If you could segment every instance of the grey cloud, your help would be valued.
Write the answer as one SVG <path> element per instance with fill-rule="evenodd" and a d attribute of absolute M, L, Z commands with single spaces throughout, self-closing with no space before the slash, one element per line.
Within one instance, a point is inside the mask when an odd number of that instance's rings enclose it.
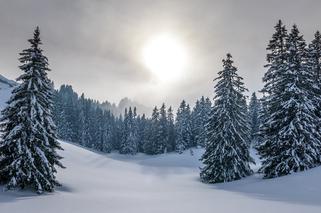
<path fill-rule="evenodd" d="M 304 1 L 296 0 L 233 0 L 222 1 L 214 0 L 164 0 L 160 1 L 144 0 L 9 0 L 0 0 L 0 73 L 14 79 L 19 73 L 17 58 L 17 54 L 28 45 L 26 41 L 31 35 L 35 25 L 41 26 L 45 52 L 49 59 L 53 71 L 50 75 L 57 85 L 64 83 L 72 83 L 78 92 L 85 92 L 88 96 L 101 100 L 117 101 L 126 96 L 150 105 L 159 104 L 164 101 L 175 105 L 183 98 L 191 102 L 201 95 L 213 96 L 213 80 L 221 67 L 221 61 L 227 52 L 231 52 L 234 57 L 235 63 L 244 79 L 248 88 L 252 91 L 257 91 L 262 87 L 261 78 L 264 72 L 265 54 L 266 45 L 273 32 L 273 27 L 278 19 L 282 18 L 289 28 L 293 23 L 297 23 L 306 40 L 310 41 L 315 31 L 321 28 L 321 0 L 308 0 Z M 167 31 L 178 35 L 186 46 L 190 57 L 189 66 L 181 80 L 174 85 L 161 86 L 154 82 L 150 73 L 142 64 L 140 60 L 141 49 L 147 39 L 156 34 Z"/>

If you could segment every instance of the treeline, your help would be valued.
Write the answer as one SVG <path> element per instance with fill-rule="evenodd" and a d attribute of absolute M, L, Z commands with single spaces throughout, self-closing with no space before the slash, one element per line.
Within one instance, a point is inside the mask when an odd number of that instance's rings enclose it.
<path fill-rule="evenodd" d="M 135 154 L 139 152 L 149 154 L 158 154 L 175 151 L 180 153 L 189 148 L 197 146 L 204 146 L 206 137 L 204 127 L 207 122 L 209 113 L 211 109 L 211 102 L 209 98 L 202 97 L 197 101 L 193 109 L 183 100 L 180 105 L 175 116 L 172 107 L 166 107 L 164 103 L 161 107 L 154 107 L 151 117 L 148 117 L 144 114 L 138 115 L 135 107 L 126 108 L 122 115 L 116 116 L 108 110 L 99 102 L 85 97 L 83 94 L 79 96 L 73 90 L 71 86 L 63 85 L 55 93 L 53 117 L 55 123 L 57 127 L 58 135 L 62 140 L 71 141 L 79 144 L 83 146 L 107 153 L 117 149 L 122 154 Z"/>
<path fill-rule="evenodd" d="M 42 53 L 39 27 L 35 30 L 33 38 L 29 40 L 30 48 L 23 50 L 19 58 L 22 75 L 17 79 L 20 83 L 14 90 L 6 108 L 1 112 L 0 127 L 2 138 L 0 142 L 0 183 L 4 183 L 8 189 L 32 187 L 39 193 L 46 191 L 53 191 L 55 186 L 59 185 L 55 176 L 58 167 L 64 167 L 56 150 L 62 149 L 57 139 L 56 130 L 59 138 L 77 143 L 83 146 L 104 152 L 116 150 L 124 154 L 134 154 L 141 152 L 148 154 L 158 154 L 174 151 L 180 153 L 193 146 L 205 146 L 205 152 L 201 159 L 204 165 L 199 176 L 203 182 L 210 183 L 233 181 L 253 174 L 249 163 L 255 163 L 248 152 L 253 140 L 263 163 L 259 171 L 267 178 L 273 178 L 312 168 L 321 165 L 321 34 L 317 31 L 313 40 L 308 46 L 295 24 L 289 33 L 281 20 L 275 27 L 275 31 L 267 47 L 267 70 L 263 78 L 264 87 L 261 91 L 263 96 L 259 101 L 253 93 L 249 106 L 247 105 L 246 88 L 242 78 L 239 74 L 229 53 L 223 61 L 223 68 L 216 79 L 214 103 L 202 96 L 192 109 L 186 102 L 182 101 L 175 115 L 171 107 L 167 108 L 164 103 L 160 108 L 155 107 L 151 117 L 138 115 L 135 108 L 126 109 L 123 116 L 116 117 L 98 102 L 76 94 L 71 87 L 63 85 L 58 91 L 53 91 L 53 84 L 47 76 L 49 69 L 48 59 Z"/>

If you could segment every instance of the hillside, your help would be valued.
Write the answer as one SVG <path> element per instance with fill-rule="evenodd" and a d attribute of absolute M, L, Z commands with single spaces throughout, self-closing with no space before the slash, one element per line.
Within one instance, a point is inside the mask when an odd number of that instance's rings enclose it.
<path fill-rule="evenodd" d="M 6 78 L 0 74 L 0 110 L 4 107 L 5 103 L 9 98 L 11 94 L 11 92 L 14 86 L 15 86 L 18 84 L 14 81 L 10 80 Z"/>
<path fill-rule="evenodd" d="M 95 153 L 68 143 L 62 142 L 65 151 L 61 154 L 65 157 L 63 161 L 67 169 L 59 172 L 58 178 L 63 185 L 55 193 L 39 196 L 29 192 L 0 192 L 0 206 L 1 212 L 20 213 L 22 209 L 26 213 L 70 213 L 74 212 L 81 213 L 93 212 L 98 213 L 108 212 L 115 213 L 150 213 L 179 212 L 190 213 L 199 212 L 203 213 L 224 212 L 265 212 L 300 213 L 305 212 L 314 213 L 321 212 L 321 167 L 309 171 L 271 180 L 262 180 L 258 174 L 240 181 L 229 183 L 213 185 L 207 185 L 199 182 L 198 175 L 199 158 L 203 150 L 195 150 L 192 157 L 189 151 L 181 155 L 175 154 L 167 154 L 156 156 L 148 156 L 141 154 L 134 156 L 125 156 L 114 153 L 106 155 Z"/>
<path fill-rule="evenodd" d="M 259 212 L 273 212 L 292 213 L 301 212 L 317 213 L 321 212 L 321 167 L 288 176 L 269 180 L 264 180 L 257 174 L 239 181 L 213 185 L 207 185 L 199 182 L 199 169 L 200 165 L 199 158 L 204 150 L 194 148 L 192 156 L 189 150 L 181 155 L 172 153 L 155 156 L 149 156 L 142 154 L 134 156 L 129 156 L 113 153 L 105 155 L 88 150 L 66 142 L 61 143 L 65 150 L 61 154 L 64 158 L 63 162 L 67 169 L 59 171 L 58 179 L 63 185 L 56 192 L 39 196 L 29 191 L 3 192 L 3 186 L 0 186 L 0 212 L 21 213 L 43 213 L 86 213 L 90 212 L 99 213 L 109 212 L 114 213 L 151 213 L 180 212 L 189 213 L 238 212 L 242 213 Z M 0 106 L 4 106 L 12 88 L 6 81 L 0 81 Z M 258 164 L 252 169 L 257 169 Z"/>

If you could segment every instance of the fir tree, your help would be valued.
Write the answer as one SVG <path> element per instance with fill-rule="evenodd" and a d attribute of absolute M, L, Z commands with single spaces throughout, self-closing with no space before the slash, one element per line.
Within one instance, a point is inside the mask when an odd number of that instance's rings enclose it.
<path fill-rule="evenodd" d="M 174 151 L 175 147 L 175 136 L 176 138 L 175 129 L 174 120 L 174 116 L 173 112 L 172 107 L 169 107 L 167 111 L 167 119 L 168 125 L 167 123 L 168 131 L 167 149 L 168 152 L 173 151 Z"/>
<path fill-rule="evenodd" d="M 282 67 L 276 64 L 278 61 L 274 59 L 270 61 L 269 67 L 280 67 L 276 77 L 279 80 L 274 84 L 274 88 L 264 100 L 266 114 L 266 118 L 261 129 L 261 133 L 264 138 L 262 144 L 258 147 L 259 153 L 263 159 L 262 166 L 259 171 L 263 173 L 265 178 L 271 178 L 286 175 L 291 173 L 305 170 L 314 167 L 320 163 L 320 153 L 321 143 L 320 132 L 316 130 L 320 120 L 315 113 L 315 101 L 316 97 L 313 91 L 313 76 L 306 66 L 306 45 L 304 40 L 296 26 L 294 25 L 286 40 L 286 60 L 282 62 Z M 265 87 L 270 86 L 266 84 Z"/>
<path fill-rule="evenodd" d="M 193 145 L 196 145 L 204 147 L 205 145 L 206 135 L 205 126 L 208 121 L 211 108 L 211 103 L 209 99 L 209 98 L 204 99 L 203 95 L 196 103 L 192 113 L 193 131 L 194 136 L 195 134 L 195 144 Z"/>
<path fill-rule="evenodd" d="M 310 43 L 308 48 L 307 63 L 307 69 L 311 72 L 314 81 L 313 88 L 316 97 L 315 100 L 315 104 L 316 108 L 315 112 L 317 116 L 321 119 L 321 104 L 318 97 L 321 97 L 321 46 L 321 35 L 319 31 L 318 30 L 315 34 L 314 38 L 311 43 Z M 318 131 L 320 132 L 321 128 L 320 124 L 318 127 Z"/>
<path fill-rule="evenodd" d="M 256 97 L 256 93 L 254 92 L 251 97 L 249 105 L 249 116 L 250 124 L 251 136 L 251 140 L 255 142 L 255 144 L 257 144 L 256 142 L 258 139 L 258 135 L 260 122 L 259 120 L 260 102 Z"/>
<path fill-rule="evenodd" d="M 201 170 L 200 176 L 202 181 L 206 183 L 213 183 L 233 181 L 252 174 L 249 164 L 250 162 L 254 162 L 250 156 L 247 144 L 248 144 L 249 138 L 245 134 L 249 129 L 247 115 L 244 111 L 244 103 L 245 97 L 243 94 L 246 89 L 243 85 L 242 78 L 238 76 L 236 67 L 233 66 L 232 56 L 227 53 L 227 58 L 223 60 L 223 70 L 218 73 L 219 77 L 215 79 L 217 82 L 215 89 L 214 107 L 212 108 L 207 128 L 206 150 L 202 158 L 202 160 L 205 166 Z"/>
<path fill-rule="evenodd" d="M 274 85 L 278 83 L 278 78 L 285 68 L 287 55 L 286 48 L 287 31 L 281 20 L 279 20 L 277 24 L 274 28 L 275 28 L 275 32 L 272 37 L 272 38 L 269 43 L 267 48 L 268 52 L 266 59 L 268 63 L 268 64 L 264 66 L 268 68 L 268 69 L 263 78 L 263 82 L 265 83 L 264 87 L 262 90 L 263 93 L 267 95 L 268 98 L 270 94 L 275 94 L 274 88 L 275 89 Z"/>
<path fill-rule="evenodd" d="M 47 58 L 42 53 L 39 27 L 34 32 L 33 39 L 28 40 L 31 45 L 30 49 L 25 49 L 20 55 L 20 60 L 21 64 L 19 68 L 24 72 L 17 80 L 21 82 L 13 91 L 7 107 L 2 111 L 1 126 L 1 131 L 3 135 L 3 139 L 0 145 L 0 170 L 1 181 L 7 184 L 7 189 L 31 187 L 39 193 L 46 191 L 52 192 L 55 186 L 59 185 L 55 176 L 56 171 L 56 166 L 63 167 L 60 161 L 61 157 L 56 153 L 57 149 L 62 149 L 57 140 L 56 129 L 52 119 L 53 86 L 47 76 L 47 71 L 49 71 Z"/>
<path fill-rule="evenodd" d="M 175 146 L 176 144 L 175 151 L 181 154 L 185 150 L 189 148 L 190 148 L 191 143 L 192 139 L 192 131 L 190 115 L 190 108 L 188 104 L 186 104 L 185 100 L 183 100 L 180 105 L 178 110 L 177 111 L 176 121 L 175 125 L 176 137 Z"/>
<path fill-rule="evenodd" d="M 140 152 L 144 152 L 143 146 L 147 138 L 147 132 L 148 122 L 144 113 L 142 116 L 138 116 L 137 123 L 138 121 L 138 151 Z"/>
<path fill-rule="evenodd" d="M 308 62 L 307 60 L 308 65 L 312 72 L 315 79 L 317 85 L 319 90 L 320 85 L 321 71 L 321 35 L 319 31 L 317 31 L 314 36 L 314 38 L 310 44 L 309 43 L 308 52 Z"/>
<path fill-rule="evenodd" d="M 135 154 L 137 153 L 138 145 L 138 139 L 136 121 L 136 110 L 132 111 L 131 107 L 129 107 L 128 113 L 127 110 L 125 111 L 124 126 L 122 141 L 120 148 L 120 153 L 123 154 Z"/>
<path fill-rule="evenodd" d="M 168 125 L 166 108 L 165 104 L 162 104 L 159 114 L 159 128 L 158 126 L 159 132 L 158 131 L 159 136 L 159 140 L 157 141 L 156 148 L 156 154 L 161 154 L 165 152 L 167 152 L 167 148 L 168 134 Z"/>
<path fill-rule="evenodd" d="M 144 152 L 148 154 L 157 154 L 157 145 L 161 139 L 159 128 L 159 118 L 160 116 L 158 108 L 155 106 L 153 110 L 152 116 L 150 121 L 147 136 L 147 138 L 144 145 Z"/>

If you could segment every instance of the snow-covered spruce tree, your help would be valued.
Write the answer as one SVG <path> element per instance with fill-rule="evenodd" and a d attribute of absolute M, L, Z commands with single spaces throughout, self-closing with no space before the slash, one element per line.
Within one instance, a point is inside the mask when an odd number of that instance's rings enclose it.
<path fill-rule="evenodd" d="M 175 148 L 176 152 L 180 153 L 180 154 L 185 150 L 189 148 L 191 143 L 192 137 L 191 121 L 190 116 L 190 109 L 188 104 L 186 104 L 185 100 L 183 100 L 180 105 L 177 111 L 176 121 L 175 125 L 176 137 L 175 145 L 177 146 Z"/>
<path fill-rule="evenodd" d="M 148 121 L 146 118 L 145 114 L 141 115 L 143 116 L 138 116 L 137 120 L 138 128 L 138 152 L 144 152 L 143 146 L 145 141 L 146 141 L 147 137 L 147 135 Z"/>
<path fill-rule="evenodd" d="M 129 107 L 128 113 L 127 110 L 125 111 L 124 124 L 123 136 L 119 152 L 122 154 L 131 154 L 133 155 L 137 153 L 138 149 L 138 135 L 136 121 L 136 110 L 132 111 L 131 107 Z"/>
<path fill-rule="evenodd" d="M 277 67 L 279 71 L 275 74 L 277 80 L 274 85 L 274 88 L 264 100 L 265 110 L 267 114 L 264 122 L 260 130 L 264 140 L 258 148 L 260 154 L 263 160 L 262 165 L 259 171 L 263 173 L 265 178 L 270 178 L 277 177 L 308 169 L 314 167 L 320 163 L 320 157 L 321 139 L 320 132 L 316 130 L 321 120 L 315 115 L 315 101 L 320 98 L 316 96 L 313 89 L 313 75 L 306 66 L 306 45 L 304 40 L 296 26 L 294 25 L 286 40 L 286 57 L 282 63 L 278 64 L 278 58 L 269 61 L 268 68 Z M 270 87 L 266 82 L 265 87 Z M 272 49 L 269 51 L 277 51 Z"/>
<path fill-rule="evenodd" d="M 275 84 L 277 84 L 282 73 L 285 72 L 286 66 L 287 53 L 286 49 L 286 42 L 288 35 L 286 28 L 280 19 L 274 27 L 275 31 L 266 49 L 268 52 L 266 59 L 268 63 L 264 66 L 268 69 L 267 70 L 263 78 L 264 86 L 262 90 L 263 96 L 261 99 L 261 107 L 259 115 L 259 119 L 261 122 L 259 129 L 258 137 L 260 138 L 260 142 L 256 147 L 258 150 L 258 145 L 262 143 L 265 139 L 269 136 L 263 132 L 267 131 L 267 130 L 271 131 L 268 123 L 269 117 L 269 113 L 273 113 L 273 105 L 270 105 L 271 100 L 276 100 L 279 94 L 275 91 L 276 89 Z M 275 134 L 270 132 L 269 134 Z"/>
<path fill-rule="evenodd" d="M 260 101 L 258 100 L 255 91 L 252 95 L 250 100 L 248 113 L 249 113 L 250 128 L 251 134 L 251 139 L 255 144 L 253 145 L 257 144 L 256 141 L 258 138 L 259 127 L 260 123 L 259 118 L 260 105 Z"/>
<path fill-rule="evenodd" d="M 321 35 L 319 31 L 318 30 L 315 34 L 314 38 L 310 44 L 309 43 L 308 52 L 307 67 L 314 77 L 314 89 L 313 87 L 316 96 L 321 98 Z M 321 118 L 321 104 L 317 98 L 315 104 L 317 106 L 315 112 L 318 117 Z M 318 126 L 319 132 L 321 131 L 321 126 Z"/>
<path fill-rule="evenodd" d="M 155 106 L 153 110 L 151 119 L 150 120 L 149 125 L 147 129 L 146 135 L 146 139 L 143 146 L 144 150 L 144 153 L 154 155 L 152 154 L 157 154 L 157 152 L 159 141 L 163 140 L 162 139 L 160 133 L 160 124 L 159 126 L 160 114 L 158 108 Z"/>
<path fill-rule="evenodd" d="M 209 114 L 211 110 L 211 102 L 209 98 L 205 98 L 203 95 L 199 100 L 197 100 L 194 108 L 192 114 L 193 130 L 193 134 L 195 134 L 195 145 L 201 146 L 203 147 L 205 146 L 206 134 L 205 128 L 204 128 L 207 123 L 209 118 Z"/>
<path fill-rule="evenodd" d="M 216 78 L 214 105 L 211 111 L 209 121 L 207 125 L 207 132 L 206 149 L 201 159 L 205 165 L 201 170 L 200 176 L 202 181 L 206 183 L 216 183 L 237 180 L 252 174 L 249 164 L 254 162 L 249 153 L 248 146 L 249 137 L 244 134 L 249 131 L 249 125 L 247 115 L 244 110 L 244 103 L 245 97 L 242 93 L 246 90 L 242 82 L 242 78 L 238 76 L 236 67 L 233 66 L 232 56 L 227 53 L 227 58 L 223 60 L 223 70 L 218 73 L 219 77 Z"/>
<path fill-rule="evenodd" d="M 201 113 L 203 105 L 202 106 L 201 100 L 205 98 L 202 96 L 203 97 L 199 100 L 197 100 L 191 114 L 191 127 L 194 138 L 195 145 L 197 145 L 197 143 L 201 130 L 202 132 L 201 121 Z"/>
<path fill-rule="evenodd" d="M 55 121 L 57 121 L 56 126 L 57 124 L 58 130 L 58 136 L 59 138 L 64 140 L 77 142 L 79 137 L 78 134 L 78 125 L 80 124 L 78 121 L 78 104 L 77 106 L 78 95 L 75 93 L 70 85 L 61 85 L 60 89 L 56 95 L 54 109 L 55 114 L 54 115 Z M 57 113 L 60 113 L 60 116 L 57 116 Z"/>
<path fill-rule="evenodd" d="M 161 154 L 167 152 L 167 147 L 168 135 L 168 127 L 167 116 L 166 107 L 164 103 L 163 103 L 160 109 L 159 114 L 159 140 L 157 141 L 156 148 L 156 154 Z"/>
<path fill-rule="evenodd" d="M 169 107 L 167 111 L 167 119 L 168 125 L 167 123 L 168 130 L 168 134 L 167 147 L 167 152 L 174 151 L 175 147 L 175 129 L 174 120 L 174 116 L 173 112 L 172 107 Z"/>
<path fill-rule="evenodd" d="M 7 107 L 2 111 L 1 126 L 1 130 L 3 139 L 0 144 L 0 171 L 1 181 L 5 183 L 8 189 L 31 187 L 39 193 L 46 191 L 50 192 L 54 190 L 55 186 L 59 185 L 55 176 L 57 166 L 64 168 L 60 161 L 61 157 L 56 153 L 57 149 L 62 149 L 57 139 L 56 132 L 56 128 L 52 120 L 52 114 L 53 86 L 47 76 L 47 71 L 49 71 L 47 58 L 42 53 L 39 27 L 34 32 L 33 38 L 29 40 L 31 47 L 22 51 L 20 59 L 21 64 L 19 68 L 25 73 L 16 79 L 22 83 L 13 90 L 13 91 Z"/>
<path fill-rule="evenodd" d="M 315 79 L 319 87 L 321 78 L 321 35 L 319 31 L 317 31 L 314 36 L 314 38 L 310 44 L 309 43 L 308 52 L 308 60 L 307 62 L 309 67 L 313 73 Z"/>
<path fill-rule="evenodd" d="M 195 145 L 201 146 L 204 147 L 205 145 L 206 135 L 205 126 L 208 121 L 211 108 L 211 103 L 208 97 L 205 99 L 203 95 L 196 103 L 192 113 L 192 118 L 193 126 L 192 124 L 193 129 L 193 133 L 195 136 Z"/>
<path fill-rule="evenodd" d="M 281 20 L 279 20 L 275 27 L 275 32 L 272 36 L 272 38 L 269 43 L 267 48 L 266 48 L 268 52 L 266 59 L 268 63 L 265 67 L 268 68 L 267 72 L 264 74 L 263 81 L 265 84 L 263 89 L 262 90 L 264 97 L 269 98 L 271 94 L 275 94 L 274 88 L 275 89 L 274 85 L 278 83 L 278 78 L 280 75 L 280 73 L 284 72 L 286 65 L 287 52 L 286 51 L 286 40 L 288 36 L 287 31 Z M 262 101 L 266 104 L 266 100 L 263 97 Z"/>
<path fill-rule="evenodd" d="M 80 107 L 78 118 L 78 128 L 79 126 L 78 132 L 78 136 L 79 138 L 78 143 L 83 146 L 87 146 L 91 140 L 91 136 L 89 130 L 90 129 L 89 126 L 89 110 L 90 106 L 88 100 L 86 100 L 84 94 L 82 94 L 79 100 L 79 109 Z"/>
<path fill-rule="evenodd" d="M 206 96 L 204 103 L 201 105 L 203 105 L 201 113 L 201 126 L 202 128 L 200 132 L 197 140 L 197 144 L 200 146 L 205 147 L 206 139 L 206 131 L 205 127 L 208 122 L 209 118 L 209 115 L 211 111 L 211 104 L 212 106 L 210 99 L 207 97 Z M 201 104 L 203 101 L 204 100 L 201 100 Z"/>
<path fill-rule="evenodd" d="M 102 148 L 102 152 L 108 153 L 111 152 L 112 148 L 113 124 L 114 116 L 110 113 L 112 112 L 103 110 L 103 121 L 101 125 L 102 125 L 102 142 L 103 140 Z"/>

